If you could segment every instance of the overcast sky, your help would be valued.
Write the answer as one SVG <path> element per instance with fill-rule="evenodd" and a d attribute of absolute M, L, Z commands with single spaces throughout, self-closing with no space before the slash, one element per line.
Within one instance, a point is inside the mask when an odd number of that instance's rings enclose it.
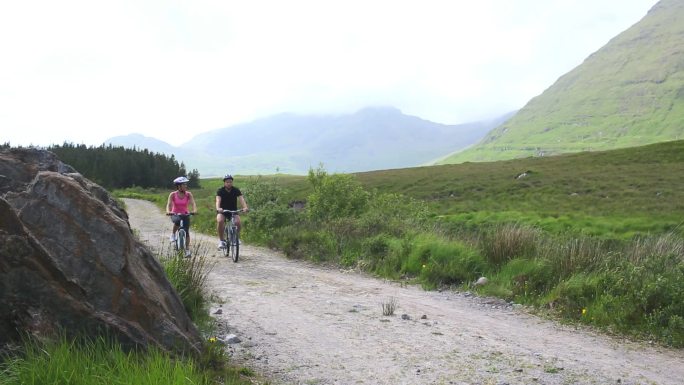
<path fill-rule="evenodd" d="M 179 145 L 199 133 L 283 112 L 308 113 L 349 113 L 367 106 L 394 106 L 409 114 L 440 123 L 455 124 L 490 118 L 519 108 L 614 37 L 641 19 L 657 0 L 427 0 L 261 1 L 197 0 L 37 1 L 1 1 L 0 7 L 0 143 L 45 145 L 67 141 L 97 145 L 112 136 L 139 133 Z"/>

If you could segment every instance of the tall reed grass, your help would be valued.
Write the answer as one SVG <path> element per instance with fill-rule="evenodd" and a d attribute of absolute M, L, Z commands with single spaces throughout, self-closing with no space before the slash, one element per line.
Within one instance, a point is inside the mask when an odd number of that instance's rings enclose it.
<path fill-rule="evenodd" d="M 159 257 L 160 262 L 164 268 L 167 277 L 174 287 L 179 295 L 187 312 L 191 318 L 200 329 L 207 329 L 211 328 L 212 319 L 209 314 L 209 309 L 208 294 L 206 291 L 206 283 L 208 276 L 216 262 L 208 259 L 207 255 L 208 253 L 207 246 L 196 242 L 191 247 L 193 257 L 187 258 L 177 252 L 168 244 L 161 248 L 162 252 Z"/>
<path fill-rule="evenodd" d="M 529 257 L 534 255 L 539 244 L 540 232 L 535 228 L 518 224 L 500 224 L 494 226 L 491 230 L 485 231 L 480 242 L 480 247 L 485 258 L 493 266 L 500 266 L 512 259 L 518 257 Z"/>

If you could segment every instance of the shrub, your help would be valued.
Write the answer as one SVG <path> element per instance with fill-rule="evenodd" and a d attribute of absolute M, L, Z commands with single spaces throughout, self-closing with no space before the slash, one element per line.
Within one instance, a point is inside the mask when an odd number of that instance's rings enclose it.
<path fill-rule="evenodd" d="M 643 325 L 653 334 L 661 338 L 665 338 L 672 344 L 679 346 L 684 346 L 684 330 L 680 321 L 684 314 L 684 259 L 678 255 L 670 254 L 668 255 L 653 255 L 640 264 L 624 261 L 615 269 L 613 274 L 606 283 L 610 294 L 626 298 L 631 310 L 625 323 Z"/>
<path fill-rule="evenodd" d="M 289 258 L 300 259 L 309 259 L 315 261 L 323 261 L 334 260 L 338 255 L 338 249 L 334 234 L 326 231 L 304 227 L 294 227 L 290 226 L 277 231 L 274 235 L 274 240 Z"/>
<path fill-rule="evenodd" d="M 368 193 L 364 191 L 361 185 L 352 175 L 346 174 L 337 174 L 329 175 L 319 168 L 317 171 L 309 170 L 309 180 L 313 188 L 313 193 L 308 196 L 307 201 L 307 211 L 311 219 L 323 221 L 337 218 L 348 217 L 356 217 L 365 210 L 366 205 L 368 201 Z"/>
<path fill-rule="evenodd" d="M 368 255 L 376 257 L 386 255 L 389 249 L 390 243 L 390 236 L 384 233 L 368 238 L 363 241 L 362 248 L 366 251 Z"/>
<path fill-rule="evenodd" d="M 501 268 L 492 281 L 501 283 L 510 290 L 511 295 L 520 301 L 525 302 L 533 301 L 548 292 L 551 287 L 555 286 L 555 280 L 553 276 L 553 271 L 548 261 L 534 258 L 536 259 L 513 259 Z"/>
<path fill-rule="evenodd" d="M 403 238 L 395 238 L 387 237 L 387 249 L 386 253 L 376 256 L 371 256 L 371 258 L 368 262 L 368 269 L 382 276 L 394 279 L 398 278 L 402 273 L 402 265 L 411 251 L 412 241 L 409 237 Z"/>
<path fill-rule="evenodd" d="M 297 214 L 292 210 L 274 203 L 269 202 L 255 210 L 250 210 L 249 214 L 244 216 L 244 227 L 247 231 L 241 234 L 245 240 L 253 242 L 263 242 L 268 241 L 275 230 L 289 225 L 297 221 Z"/>
<path fill-rule="evenodd" d="M 596 301 L 603 293 L 604 288 L 603 284 L 605 281 L 603 275 L 595 274 L 578 273 L 563 281 L 556 286 L 551 292 L 547 300 L 550 306 L 558 310 L 567 317 L 575 319 L 579 319 L 590 305 Z"/>
<path fill-rule="evenodd" d="M 424 286 L 429 287 L 458 284 L 463 282 L 472 281 L 487 270 L 486 264 L 477 251 L 457 241 L 447 241 L 431 235 L 421 235 L 415 238 L 408 256 L 402 266 L 402 272 L 419 277 Z"/>
<path fill-rule="evenodd" d="M 246 185 L 242 189 L 245 195 L 249 197 L 249 201 L 250 205 L 257 209 L 260 209 L 268 204 L 275 204 L 277 205 L 281 203 L 281 198 L 283 195 L 283 191 L 274 178 L 268 180 L 258 175 L 257 177 L 251 178 L 246 181 Z"/>

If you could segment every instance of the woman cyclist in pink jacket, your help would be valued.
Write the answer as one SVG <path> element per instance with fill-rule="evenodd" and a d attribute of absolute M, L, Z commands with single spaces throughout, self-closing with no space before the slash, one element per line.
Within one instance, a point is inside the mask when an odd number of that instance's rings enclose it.
<path fill-rule="evenodd" d="M 195 201 L 192 193 L 187 190 L 187 184 L 189 181 L 186 177 L 182 176 L 173 180 L 177 190 L 170 193 L 167 202 L 166 209 L 167 215 L 171 215 L 174 224 L 171 237 L 170 238 L 171 242 L 175 242 L 177 232 L 179 228 L 179 224 L 181 220 L 181 215 L 183 218 L 183 227 L 187 235 L 186 240 L 186 249 L 185 253 L 188 258 L 191 254 L 189 247 L 190 243 L 190 234 L 189 230 L 190 224 L 190 214 L 195 214 L 197 210 Z M 192 208 L 192 211 L 187 210 L 190 204 Z"/>

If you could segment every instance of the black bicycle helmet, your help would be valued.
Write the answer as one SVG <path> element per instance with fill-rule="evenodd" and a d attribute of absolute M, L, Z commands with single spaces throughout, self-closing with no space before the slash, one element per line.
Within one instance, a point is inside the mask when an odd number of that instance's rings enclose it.
<path fill-rule="evenodd" d="M 234 180 L 233 176 L 231 174 L 227 174 L 223 177 L 223 181 L 230 180 Z"/>

